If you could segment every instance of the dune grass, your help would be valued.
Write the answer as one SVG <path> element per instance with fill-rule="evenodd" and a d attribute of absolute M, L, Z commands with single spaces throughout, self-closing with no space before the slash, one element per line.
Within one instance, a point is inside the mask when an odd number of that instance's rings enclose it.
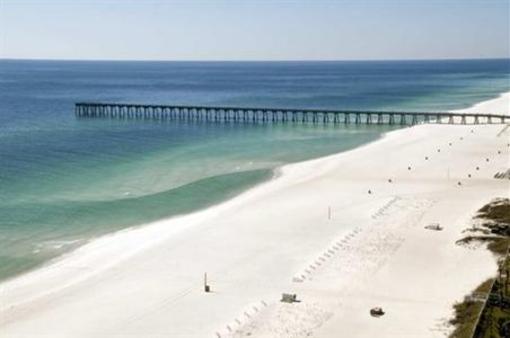
<path fill-rule="evenodd" d="M 474 241 L 487 243 L 487 248 L 497 256 L 499 263 L 499 271 L 497 276 L 484 282 L 461 302 L 454 305 L 454 318 L 449 322 L 454 326 L 454 330 L 451 334 L 450 338 L 510 338 L 510 259 L 509 255 L 510 239 L 510 199 L 497 199 L 481 208 L 475 218 L 481 220 L 481 226 L 471 231 L 481 235 L 474 234 L 466 237 L 458 242 L 467 243 Z"/>
<path fill-rule="evenodd" d="M 484 302 L 492 286 L 494 279 L 491 278 L 479 285 L 470 295 L 466 296 L 463 302 L 456 303 L 454 306 L 454 310 L 455 314 L 454 318 L 448 322 L 456 327 L 449 337 L 454 338 L 470 338 L 472 337 L 480 314 L 483 308 Z"/>

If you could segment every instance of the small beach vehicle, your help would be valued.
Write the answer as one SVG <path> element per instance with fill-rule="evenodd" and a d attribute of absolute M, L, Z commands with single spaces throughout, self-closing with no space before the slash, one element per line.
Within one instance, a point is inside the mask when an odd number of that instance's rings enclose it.
<path fill-rule="evenodd" d="M 385 313 L 381 307 L 375 307 L 371 309 L 370 310 L 370 315 L 374 317 L 379 317 L 385 314 Z"/>
<path fill-rule="evenodd" d="M 425 229 L 437 231 L 439 231 L 443 230 L 443 227 L 438 223 L 432 223 L 430 224 L 426 226 L 425 225 Z"/>
<path fill-rule="evenodd" d="M 282 295 L 281 302 L 291 303 L 298 302 L 296 294 L 291 294 L 283 293 Z"/>

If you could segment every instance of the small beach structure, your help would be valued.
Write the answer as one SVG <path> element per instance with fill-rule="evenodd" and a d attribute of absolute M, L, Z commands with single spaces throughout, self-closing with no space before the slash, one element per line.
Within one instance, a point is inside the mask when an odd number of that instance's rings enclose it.
<path fill-rule="evenodd" d="M 443 229 L 443 227 L 438 223 L 432 223 L 424 227 L 425 229 L 437 231 L 442 231 Z"/>
<path fill-rule="evenodd" d="M 375 307 L 371 309 L 370 310 L 370 315 L 374 317 L 379 317 L 384 315 L 385 313 L 381 307 Z"/>
<path fill-rule="evenodd" d="M 300 302 L 297 299 L 297 295 L 295 294 L 291 294 L 283 293 L 282 295 L 281 302 L 289 303 Z"/>
<path fill-rule="evenodd" d="M 210 286 L 207 281 L 207 273 L 204 273 L 204 290 L 207 294 L 208 293 L 211 291 Z"/>

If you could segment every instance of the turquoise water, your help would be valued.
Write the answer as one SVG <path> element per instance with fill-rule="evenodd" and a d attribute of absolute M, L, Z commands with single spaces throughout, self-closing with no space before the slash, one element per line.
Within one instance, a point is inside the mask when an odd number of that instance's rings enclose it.
<path fill-rule="evenodd" d="M 509 90 L 509 60 L 393 62 L 309 62 L 243 63 L 14 61 L 0 60 L 0 280 L 37 266 L 102 234 L 174 215 L 187 213 L 223 201 L 273 176 L 273 169 L 281 165 L 347 150 L 379 138 L 390 127 L 372 126 L 339 126 L 222 124 L 93 120 L 75 120 L 72 105 L 77 101 L 89 101 L 313 108 L 417 110 L 442 110 L 462 108 Z"/>

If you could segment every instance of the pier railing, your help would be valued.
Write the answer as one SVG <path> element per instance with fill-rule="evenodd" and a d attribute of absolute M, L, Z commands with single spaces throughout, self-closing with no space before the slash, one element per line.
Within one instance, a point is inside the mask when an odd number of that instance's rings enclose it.
<path fill-rule="evenodd" d="M 445 112 L 412 112 L 390 111 L 363 111 L 341 110 L 306 109 L 257 108 L 166 105 L 79 102 L 75 104 L 75 113 L 78 118 L 103 118 L 149 120 L 173 120 L 219 122 L 242 122 L 269 123 L 288 122 L 295 123 L 348 124 L 378 124 L 401 125 L 413 125 L 421 123 L 452 124 L 502 124 L 510 122 L 510 116 L 498 114 L 465 113 Z"/>

